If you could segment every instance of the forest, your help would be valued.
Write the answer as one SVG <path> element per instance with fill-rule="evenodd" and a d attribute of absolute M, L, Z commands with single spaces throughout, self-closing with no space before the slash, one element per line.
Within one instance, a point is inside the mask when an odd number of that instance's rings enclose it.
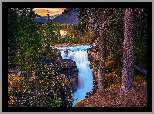
<path fill-rule="evenodd" d="M 8 107 L 146 107 L 147 105 L 147 30 L 147 9 L 143 8 L 66 8 L 63 13 L 68 15 L 72 9 L 76 10 L 79 14 L 80 23 L 76 24 L 64 23 L 66 24 L 54 23 L 49 18 L 47 23 L 37 22 L 35 21 L 35 17 L 40 16 L 34 12 L 33 8 L 8 8 Z M 88 46 L 91 48 L 86 48 L 85 55 L 89 62 L 88 67 L 82 67 L 83 69 L 87 68 L 92 70 L 88 70 L 92 73 L 90 78 L 92 83 L 91 91 L 86 91 L 84 97 L 77 102 L 73 103 L 77 99 L 72 96 L 85 81 L 81 82 L 81 70 L 79 65 L 77 59 L 72 59 L 75 63 L 69 60 L 64 59 L 62 53 L 68 57 L 68 54 L 75 52 L 67 50 L 71 46 L 75 47 L 79 45 L 79 49 L 83 46 Z M 64 65 L 75 64 L 78 68 L 78 83 L 77 90 L 72 90 L 72 79 L 70 75 L 69 76 L 65 75 L 61 65 L 62 61 L 70 61 Z M 67 47 L 67 49 L 58 51 L 62 47 Z M 78 50 L 79 54 L 83 53 Z"/>

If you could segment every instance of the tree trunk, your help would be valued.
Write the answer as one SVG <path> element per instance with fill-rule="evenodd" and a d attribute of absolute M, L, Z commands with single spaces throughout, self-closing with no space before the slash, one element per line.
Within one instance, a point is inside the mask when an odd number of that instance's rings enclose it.
<path fill-rule="evenodd" d="M 126 92 L 125 93 L 133 89 L 134 89 L 135 85 L 134 87 L 134 61 L 133 63 L 134 59 L 134 46 L 135 30 L 135 26 L 133 10 L 132 8 L 127 8 L 125 9 L 124 22 L 124 41 L 123 45 L 124 43 L 123 52 L 123 61 L 122 78 L 122 84 L 121 88 L 122 92 Z"/>
<path fill-rule="evenodd" d="M 38 96 L 38 84 L 37 77 L 34 70 L 33 72 L 32 70 L 32 76 L 34 77 L 35 83 L 35 95 L 36 99 L 38 99 L 35 101 L 37 108 L 38 106 L 38 101 L 36 101 L 39 99 Z"/>
<path fill-rule="evenodd" d="M 105 10 L 102 16 L 102 20 L 101 18 L 102 23 L 100 28 L 101 28 L 100 32 L 99 43 L 99 55 L 100 59 L 99 63 L 98 76 L 98 87 L 97 91 L 100 92 L 105 92 L 105 84 L 104 86 L 105 82 L 104 84 L 105 70 L 105 23 L 104 22 Z"/>

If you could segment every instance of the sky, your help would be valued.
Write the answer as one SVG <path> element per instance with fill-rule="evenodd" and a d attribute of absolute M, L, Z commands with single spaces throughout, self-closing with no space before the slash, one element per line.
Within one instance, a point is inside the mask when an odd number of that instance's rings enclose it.
<path fill-rule="evenodd" d="M 36 13 L 42 16 L 48 16 L 46 15 L 49 11 L 49 15 L 52 16 L 57 14 L 61 14 L 64 10 L 65 9 L 67 8 L 34 8 L 35 13 Z M 47 12 L 47 10 L 48 10 L 48 11 Z"/>

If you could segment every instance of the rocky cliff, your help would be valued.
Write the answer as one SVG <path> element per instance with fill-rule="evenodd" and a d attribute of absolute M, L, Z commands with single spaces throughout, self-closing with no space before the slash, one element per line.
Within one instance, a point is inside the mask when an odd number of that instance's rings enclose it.
<path fill-rule="evenodd" d="M 59 74 L 63 74 L 68 78 L 73 92 L 75 92 L 77 90 L 78 82 L 78 71 L 75 61 L 74 61 L 70 59 L 63 59 L 60 64 L 59 68 L 60 68 L 58 72 Z"/>
<path fill-rule="evenodd" d="M 60 50 L 59 51 L 56 47 L 54 50 L 55 55 L 56 53 L 56 58 L 58 61 L 58 66 L 59 68 L 58 73 L 60 74 L 64 74 L 69 80 L 72 91 L 73 92 L 75 92 L 77 90 L 78 82 L 78 70 L 76 64 L 76 62 L 70 59 L 62 59 L 61 53 Z"/>

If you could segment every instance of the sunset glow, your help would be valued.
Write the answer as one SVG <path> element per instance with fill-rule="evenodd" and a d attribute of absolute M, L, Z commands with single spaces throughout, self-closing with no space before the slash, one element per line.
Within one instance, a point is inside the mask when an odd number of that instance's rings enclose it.
<path fill-rule="evenodd" d="M 59 14 L 60 14 L 67 8 L 34 8 L 35 13 L 36 13 L 42 16 L 46 16 L 46 14 L 48 14 L 48 11 L 50 16 L 51 16 Z"/>

